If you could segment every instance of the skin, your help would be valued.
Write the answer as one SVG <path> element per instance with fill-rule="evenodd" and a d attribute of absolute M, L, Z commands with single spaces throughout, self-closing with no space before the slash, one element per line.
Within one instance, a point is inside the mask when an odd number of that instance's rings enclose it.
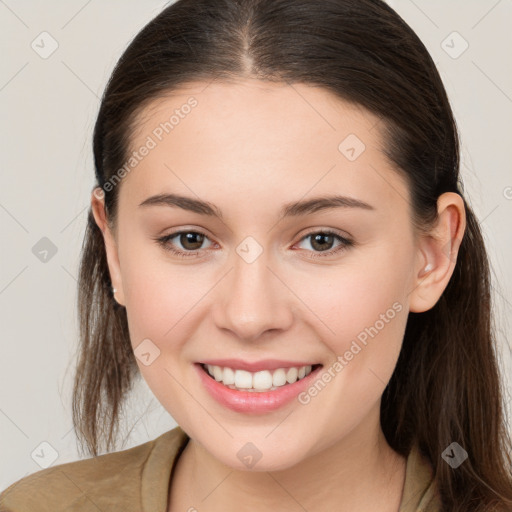
<path fill-rule="evenodd" d="M 194 95 L 199 104 L 121 181 L 117 224 L 111 230 L 106 221 L 102 199 L 92 195 L 93 214 L 104 236 L 110 274 L 118 302 L 126 307 L 133 348 L 148 337 L 161 353 L 148 367 L 137 360 L 142 375 L 159 401 L 191 438 L 178 462 L 169 494 L 169 510 L 234 511 L 329 511 L 398 510 L 405 477 L 405 459 L 392 450 L 383 436 L 379 419 L 380 399 L 396 365 L 409 311 L 422 312 L 433 307 L 447 285 L 455 266 L 457 243 L 465 229 L 464 205 L 459 195 L 447 192 L 438 199 L 438 223 L 426 234 L 413 230 L 407 185 L 383 153 L 378 118 L 320 88 L 299 84 L 269 84 L 248 78 L 231 82 L 190 84 L 150 104 L 138 119 L 131 146 L 138 149 L 158 125 Z M 235 357 L 250 360 L 273 358 L 322 363 L 327 370 L 361 333 L 396 303 L 402 307 L 326 387 L 305 406 L 295 400 L 274 412 L 252 415 L 231 411 L 210 398 L 191 365 L 206 358 Z M 335 192 L 365 201 L 375 209 L 350 208 L 324 209 L 308 215 L 277 220 L 282 204 Z M 138 207 L 148 196 L 171 192 L 205 200 L 223 210 L 223 220 L 167 206 Z M 356 243 L 331 256 L 324 256 L 310 235 L 331 228 Z M 153 239 L 183 229 L 205 233 L 202 246 L 176 236 L 171 243 L 178 250 L 201 253 L 183 260 L 167 251 Z M 248 235 L 254 238 L 264 251 L 253 263 L 247 263 L 235 250 Z M 352 162 L 337 147 L 351 133 L 365 144 L 365 150 Z M 245 466 L 236 454 L 249 441 L 263 454 L 252 470 Z M 324 242 L 327 251 L 341 246 L 335 237 Z"/>

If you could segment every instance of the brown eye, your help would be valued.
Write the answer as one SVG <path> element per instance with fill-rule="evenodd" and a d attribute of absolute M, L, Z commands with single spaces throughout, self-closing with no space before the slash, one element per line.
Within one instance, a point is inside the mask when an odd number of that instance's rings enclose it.
<path fill-rule="evenodd" d="M 204 242 L 208 237 L 202 233 L 194 231 L 180 231 L 155 239 L 167 251 L 173 254 L 184 258 L 192 256 L 196 258 L 203 248 L 202 246 Z"/>
<path fill-rule="evenodd" d="M 300 242 L 301 243 L 305 240 L 310 240 L 309 244 L 311 248 L 307 252 L 311 253 L 309 257 L 314 258 L 333 255 L 345 250 L 354 245 L 353 241 L 331 230 L 326 230 L 324 231 L 320 231 L 312 232 L 303 237 Z M 337 240 L 339 242 L 337 246 L 333 246 Z"/>
<path fill-rule="evenodd" d="M 311 245 L 315 250 L 323 251 L 331 249 L 335 239 L 334 235 L 329 234 L 319 233 L 314 235 L 308 235 L 313 238 L 311 238 Z"/>
<path fill-rule="evenodd" d="M 189 250 L 195 250 L 200 249 L 203 243 L 205 236 L 200 233 L 194 232 L 184 232 L 179 234 L 178 235 L 178 239 L 184 249 Z"/>

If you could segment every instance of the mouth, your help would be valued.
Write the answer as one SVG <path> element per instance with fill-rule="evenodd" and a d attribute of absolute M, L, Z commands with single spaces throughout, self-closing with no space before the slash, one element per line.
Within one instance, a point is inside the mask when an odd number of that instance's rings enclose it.
<path fill-rule="evenodd" d="M 203 372 L 211 379 L 221 384 L 227 388 L 241 392 L 260 393 L 271 392 L 287 386 L 291 386 L 304 379 L 324 365 L 320 364 L 300 364 L 292 365 L 283 362 L 281 367 L 278 362 L 267 362 L 267 364 L 259 365 L 270 367 L 267 369 L 261 369 L 257 371 L 251 371 L 247 368 L 253 365 L 246 364 L 244 369 L 240 369 L 241 364 L 229 366 L 202 363 L 198 363 Z"/>
<path fill-rule="evenodd" d="M 271 360 L 262 361 L 257 363 L 249 363 L 232 359 L 209 361 L 194 364 L 201 386 L 211 397 L 223 407 L 239 413 L 257 415 L 270 413 L 293 402 L 302 403 L 294 400 L 318 378 L 323 366 L 322 364 L 308 364 Z M 241 366 L 257 371 L 251 371 L 239 367 Z M 224 364 L 212 364 L 214 362 Z"/>

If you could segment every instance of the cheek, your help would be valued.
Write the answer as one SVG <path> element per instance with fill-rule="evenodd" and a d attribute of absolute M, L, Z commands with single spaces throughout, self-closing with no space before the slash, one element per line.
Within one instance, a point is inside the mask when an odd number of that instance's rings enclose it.
<path fill-rule="evenodd" d="M 308 297 L 308 305 L 315 314 L 311 324 L 316 332 L 322 333 L 321 340 L 330 353 L 329 361 L 326 366 L 323 382 L 315 382 L 300 399 L 311 417 L 322 418 L 324 426 L 329 425 L 324 432 L 325 438 L 334 439 L 342 432 L 350 432 L 366 416 L 379 400 L 395 368 L 399 356 L 408 315 L 407 294 L 407 273 L 404 269 L 410 255 L 403 254 L 399 257 L 383 248 L 379 251 L 374 251 L 374 257 L 364 261 L 359 260 L 338 270 L 330 275 L 324 274 L 301 288 L 299 295 Z M 326 402 L 337 406 L 331 410 L 325 407 Z"/>
<path fill-rule="evenodd" d="M 194 271 L 192 265 L 177 265 L 165 260 L 165 256 L 158 256 L 158 251 L 144 257 L 141 251 L 138 255 L 132 254 L 126 259 L 123 269 L 123 286 L 125 293 L 127 316 L 130 339 L 141 375 L 155 396 L 160 402 L 181 425 L 187 425 L 187 416 L 185 412 L 189 406 L 190 396 L 183 390 L 188 378 L 187 366 L 182 364 L 186 358 L 187 341 L 197 337 L 196 331 L 200 321 L 198 317 L 201 313 L 201 299 L 206 296 L 210 287 L 203 272 Z M 150 354 L 145 359 L 143 354 Z"/>
<path fill-rule="evenodd" d="M 330 273 L 319 272 L 317 278 L 308 281 L 300 290 L 300 295 L 307 298 L 308 305 L 320 321 L 317 331 L 322 333 L 322 341 L 333 352 L 333 357 L 342 356 L 347 362 L 346 373 L 369 376 L 367 368 L 371 368 L 385 380 L 391 375 L 399 354 L 408 314 L 409 272 L 413 252 L 405 249 L 399 252 L 384 244 L 368 252 L 369 257 L 354 258 Z"/>
<path fill-rule="evenodd" d="M 144 338 L 154 339 L 157 344 L 173 342 L 173 347 L 181 339 L 187 339 L 187 330 L 191 325 L 190 319 L 194 317 L 194 306 L 198 304 L 208 290 L 201 272 L 193 272 L 191 267 L 186 268 L 159 261 L 147 267 L 143 265 L 132 272 L 128 269 L 123 275 L 123 287 L 126 282 L 126 307 L 132 341 L 134 346 Z M 146 270 L 140 272 L 141 267 Z"/>
<path fill-rule="evenodd" d="M 125 228 L 119 249 L 123 287 L 128 318 L 133 336 L 132 342 L 135 346 L 139 338 L 152 337 L 159 339 L 171 336 L 175 325 L 186 316 L 187 312 L 199 299 L 204 287 L 204 280 L 201 276 L 202 271 L 196 272 L 197 266 L 181 262 L 169 254 L 147 235 L 138 232 L 132 233 Z M 179 323 L 180 329 L 184 323 Z"/>

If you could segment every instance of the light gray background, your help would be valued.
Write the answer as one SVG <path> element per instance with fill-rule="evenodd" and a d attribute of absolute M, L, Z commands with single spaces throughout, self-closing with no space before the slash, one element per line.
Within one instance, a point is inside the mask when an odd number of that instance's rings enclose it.
<path fill-rule="evenodd" d="M 162 1 L 53 0 L 49 2 L 0 0 L 0 35 L 3 57 L 0 72 L 0 104 L 2 108 L 0 214 L 2 243 L 0 273 L 1 343 L 0 376 L 0 490 L 29 473 L 79 458 L 72 429 L 70 403 L 77 339 L 77 325 L 75 312 L 77 267 L 93 179 L 91 136 L 100 97 L 114 65 L 133 36 L 167 4 Z M 463 172 L 467 193 L 485 232 L 495 276 L 495 292 L 502 369 L 510 401 L 512 355 L 509 318 L 512 308 L 512 243 L 511 236 L 512 200 L 511 146 L 512 96 L 511 50 L 512 2 L 508 0 L 394 0 L 389 2 L 412 27 L 429 49 L 445 83 L 461 133 Z M 142 381 L 131 398 L 124 432 L 130 433 L 125 444 L 117 445 L 121 450 L 152 439 L 176 425 Z M 59 43 L 56 51 L 44 60 L 30 45 L 45 30 Z M 58 248 L 56 254 L 43 263 L 31 250 L 45 236 Z M 453 58 L 464 46 L 464 39 L 469 46 L 460 56 Z"/>

